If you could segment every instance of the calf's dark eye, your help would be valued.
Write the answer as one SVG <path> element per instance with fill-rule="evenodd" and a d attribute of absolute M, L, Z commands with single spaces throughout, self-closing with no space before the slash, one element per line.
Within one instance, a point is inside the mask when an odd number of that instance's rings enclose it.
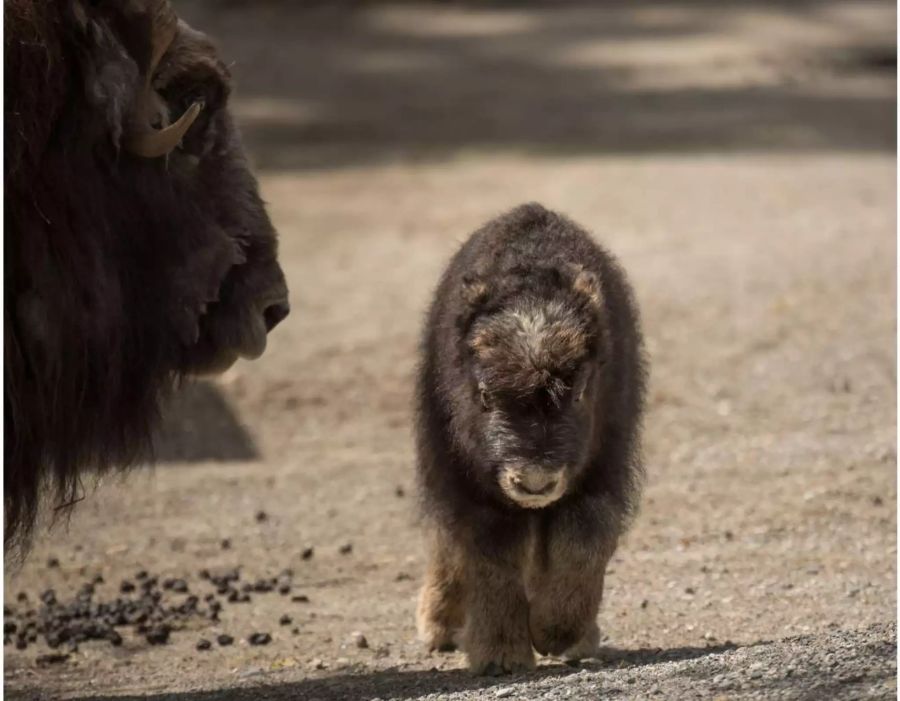
<path fill-rule="evenodd" d="M 479 393 L 479 397 L 482 407 L 482 408 L 486 410 L 490 408 L 490 397 L 488 391 L 484 385 L 480 382 L 478 389 Z"/>

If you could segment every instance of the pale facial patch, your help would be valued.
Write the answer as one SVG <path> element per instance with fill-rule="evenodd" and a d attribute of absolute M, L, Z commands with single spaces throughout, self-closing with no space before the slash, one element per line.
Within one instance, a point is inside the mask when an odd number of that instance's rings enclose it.
<path fill-rule="evenodd" d="M 567 388 L 555 386 L 555 373 L 561 369 L 574 366 L 587 354 L 588 335 L 584 322 L 561 304 L 551 302 L 516 307 L 486 319 L 477 326 L 470 344 L 477 356 L 488 386 L 492 388 L 510 390 L 525 395 L 543 386 L 552 392 Z"/>

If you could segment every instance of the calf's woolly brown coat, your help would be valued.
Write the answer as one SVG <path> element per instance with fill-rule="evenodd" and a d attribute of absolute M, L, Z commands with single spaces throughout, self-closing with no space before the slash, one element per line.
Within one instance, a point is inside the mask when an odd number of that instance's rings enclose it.
<path fill-rule="evenodd" d="M 419 602 L 418 621 L 421 635 L 431 649 L 447 649 L 460 642 L 475 673 L 495 673 L 528 669 L 534 665 L 533 651 L 579 657 L 595 651 L 599 635 L 596 623 L 606 565 L 635 512 L 642 475 L 639 440 L 646 371 L 637 310 L 625 275 L 615 260 L 572 221 L 534 204 L 519 207 L 479 229 L 454 257 L 440 283 L 426 323 L 417 388 L 417 443 L 419 480 L 430 541 L 429 565 Z"/>

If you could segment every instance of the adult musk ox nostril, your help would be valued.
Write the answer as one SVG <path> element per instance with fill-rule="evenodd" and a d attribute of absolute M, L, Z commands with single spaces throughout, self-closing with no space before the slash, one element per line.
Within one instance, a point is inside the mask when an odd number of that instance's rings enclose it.
<path fill-rule="evenodd" d="M 73 501 L 80 475 L 87 469 L 103 470 L 130 465 L 147 454 L 161 399 L 182 376 L 223 370 L 240 357 L 255 358 L 265 350 L 267 332 L 286 315 L 288 292 L 277 255 L 277 236 L 265 209 L 228 108 L 231 78 L 210 39 L 181 21 L 165 0 L 125 0 L 118 2 L 7 0 L 5 7 L 5 348 L 5 546 L 26 545 L 42 492 L 64 505 Z"/>
<path fill-rule="evenodd" d="M 267 332 L 273 329 L 287 317 L 290 311 L 290 305 L 286 302 L 281 302 L 272 304 L 265 308 L 263 314 L 265 321 Z"/>

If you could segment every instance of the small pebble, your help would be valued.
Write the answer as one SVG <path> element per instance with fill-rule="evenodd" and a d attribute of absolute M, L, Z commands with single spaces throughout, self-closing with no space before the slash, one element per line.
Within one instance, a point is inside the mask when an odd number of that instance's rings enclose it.
<path fill-rule="evenodd" d="M 366 638 L 363 633 L 358 631 L 354 631 L 351 635 L 351 639 L 357 648 L 364 649 L 369 647 L 368 642 Z"/>
<path fill-rule="evenodd" d="M 249 644 L 254 645 L 266 645 L 270 643 L 272 639 L 270 633 L 254 633 L 249 636 L 248 640 Z"/>
<path fill-rule="evenodd" d="M 221 634 L 217 636 L 217 641 L 220 646 L 228 646 L 232 644 L 234 640 L 233 637 L 227 634 Z"/>
<path fill-rule="evenodd" d="M 135 584 L 128 580 L 122 580 L 120 587 L 120 593 L 130 593 L 136 590 Z"/>
<path fill-rule="evenodd" d="M 267 521 L 269 517 L 265 511 L 259 510 L 255 516 L 255 520 L 260 523 Z"/>
<path fill-rule="evenodd" d="M 352 552 L 353 548 L 352 543 L 347 543 L 340 546 L 339 551 L 340 554 L 348 554 Z"/>
<path fill-rule="evenodd" d="M 511 687 L 501 687 L 496 689 L 494 693 L 495 698 L 508 698 L 514 696 L 515 690 Z"/>
<path fill-rule="evenodd" d="M 291 597 L 291 602 L 304 603 L 309 603 L 309 599 L 307 595 L 296 595 Z"/>
<path fill-rule="evenodd" d="M 196 645 L 196 650 L 209 650 L 212 646 L 211 642 L 206 639 L 200 639 Z"/>
<path fill-rule="evenodd" d="M 55 557 L 50 557 L 47 561 L 47 567 L 50 568 L 58 568 L 60 565 L 59 559 Z"/>
<path fill-rule="evenodd" d="M 312 558 L 314 554 L 314 547 L 306 547 L 302 552 L 301 556 L 303 560 L 308 560 Z"/>
<path fill-rule="evenodd" d="M 398 485 L 395 489 L 395 495 L 399 498 L 401 498 L 405 496 L 405 491 L 403 487 Z"/>
<path fill-rule="evenodd" d="M 227 550 L 231 548 L 231 540 L 228 538 L 226 538 L 221 540 L 220 545 L 221 549 L 223 550 Z"/>
<path fill-rule="evenodd" d="M 39 666 L 44 666 L 63 663 L 69 658 L 69 654 L 54 653 L 38 656 L 35 663 Z"/>
<path fill-rule="evenodd" d="M 285 595 L 289 594 L 291 590 L 291 586 L 288 584 L 283 584 L 279 586 L 278 590 L 281 595 Z"/>
<path fill-rule="evenodd" d="M 283 626 L 285 626 L 290 625 L 293 621 L 291 617 L 286 614 L 281 616 L 279 620 L 279 624 Z"/>
<path fill-rule="evenodd" d="M 645 599 L 641 602 L 640 606 L 642 609 L 646 609 L 647 608 L 649 604 L 649 600 Z"/>

